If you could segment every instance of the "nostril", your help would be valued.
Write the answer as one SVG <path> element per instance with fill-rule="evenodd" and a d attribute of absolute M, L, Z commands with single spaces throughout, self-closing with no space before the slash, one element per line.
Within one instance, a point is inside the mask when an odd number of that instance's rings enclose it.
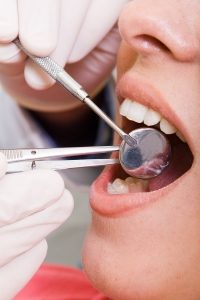
<path fill-rule="evenodd" d="M 134 38 L 133 42 L 135 50 L 142 54 L 149 54 L 154 53 L 159 51 L 166 52 L 171 52 L 169 48 L 163 43 L 158 39 L 150 35 L 144 34 L 140 34 L 142 35 L 136 35 Z"/>
<path fill-rule="evenodd" d="M 196 31 L 195 26 L 189 16 L 185 16 L 185 12 L 181 10 L 182 6 L 180 6 L 180 11 L 174 10 L 173 6 L 169 6 L 166 11 L 163 9 L 162 5 L 153 5 L 153 0 L 149 0 L 144 11 L 144 1 L 138 0 L 133 1 L 129 1 L 120 15 L 119 22 L 119 31 L 123 40 L 136 52 L 140 55 L 148 56 L 148 54 L 161 54 L 159 55 L 165 54 L 178 61 L 185 62 L 189 62 L 199 60 L 200 54 L 199 36 Z M 183 17 L 185 18 L 183 23 Z"/>

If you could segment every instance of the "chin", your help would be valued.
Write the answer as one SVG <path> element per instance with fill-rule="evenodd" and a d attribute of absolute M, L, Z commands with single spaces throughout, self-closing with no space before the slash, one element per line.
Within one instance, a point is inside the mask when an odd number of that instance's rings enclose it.
<path fill-rule="evenodd" d="M 128 300 L 149 300 L 178 299 L 187 300 L 200 299 L 200 207 L 199 202 L 200 189 L 198 179 L 200 175 L 199 163 L 192 140 L 192 136 L 185 126 L 180 116 L 174 112 L 173 108 L 168 106 L 162 96 L 144 78 L 137 78 L 138 75 L 127 75 L 121 79 L 117 88 L 121 117 L 120 123 L 125 132 L 129 132 L 142 126 L 149 126 L 158 128 L 167 134 L 172 146 L 173 154 L 170 166 L 158 177 L 148 180 L 138 180 L 128 177 L 120 166 L 108 166 L 91 186 L 90 203 L 92 211 L 92 223 L 85 241 L 83 253 L 83 261 L 86 272 L 93 285 L 111 299 Z M 160 126 L 159 121 L 152 125 L 145 125 L 134 120 L 130 112 L 132 106 L 131 99 L 140 104 L 157 112 L 169 122 L 165 125 Z M 150 124 L 154 121 L 150 118 L 146 122 Z M 120 142 L 116 140 L 116 145 Z"/>

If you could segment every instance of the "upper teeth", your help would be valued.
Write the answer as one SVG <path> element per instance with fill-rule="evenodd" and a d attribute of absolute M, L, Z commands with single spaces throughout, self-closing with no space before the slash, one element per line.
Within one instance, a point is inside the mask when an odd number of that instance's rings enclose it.
<path fill-rule="evenodd" d="M 143 123 L 148 126 L 152 126 L 158 124 L 160 121 L 160 130 L 164 132 L 166 134 L 171 134 L 176 133 L 179 138 L 183 141 L 185 142 L 185 140 L 181 133 L 168 121 L 164 118 L 157 112 L 150 108 L 135 101 L 133 101 L 129 99 L 125 99 L 121 105 L 120 108 L 120 114 L 128 119 L 138 123 Z"/>

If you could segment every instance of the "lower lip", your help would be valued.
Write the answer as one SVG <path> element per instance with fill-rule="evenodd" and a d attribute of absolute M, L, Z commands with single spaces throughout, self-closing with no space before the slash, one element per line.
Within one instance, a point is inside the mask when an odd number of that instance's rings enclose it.
<path fill-rule="evenodd" d="M 93 184 L 91 188 L 90 199 L 90 204 L 92 209 L 99 214 L 105 216 L 111 217 L 121 215 L 130 211 L 142 208 L 147 205 L 163 198 L 171 192 L 180 182 L 184 181 L 186 176 L 187 176 L 189 171 L 176 180 L 172 183 L 165 187 L 155 191 L 150 192 L 123 194 L 108 194 L 107 189 L 108 183 L 113 181 L 116 177 L 117 171 L 118 166 L 107 166 L 102 173 Z"/>

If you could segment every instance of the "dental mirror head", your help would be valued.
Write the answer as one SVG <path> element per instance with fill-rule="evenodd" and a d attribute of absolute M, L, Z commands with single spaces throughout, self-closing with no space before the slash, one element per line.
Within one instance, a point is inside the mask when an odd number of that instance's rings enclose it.
<path fill-rule="evenodd" d="M 169 165 L 171 157 L 171 146 L 169 142 L 165 136 L 159 131 L 155 129 L 151 128 L 140 128 L 128 133 L 132 137 L 136 140 L 136 144 L 133 148 L 123 141 L 120 146 L 119 157 L 120 162 L 125 172 L 131 176 L 143 179 L 149 179 L 157 176 L 161 174 L 165 168 Z"/>

